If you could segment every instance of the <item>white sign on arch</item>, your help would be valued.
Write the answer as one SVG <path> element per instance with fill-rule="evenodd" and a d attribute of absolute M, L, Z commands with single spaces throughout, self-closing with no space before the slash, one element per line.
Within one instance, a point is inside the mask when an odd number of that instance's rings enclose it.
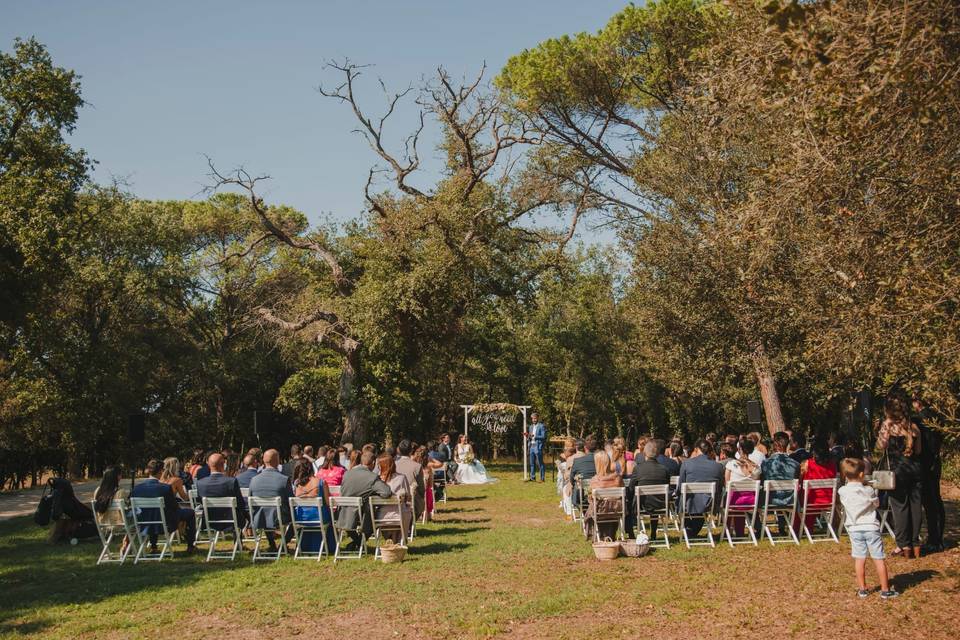
<path fill-rule="evenodd" d="M 504 434 L 514 425 L 517 412 L 521 412 L 523 417 L 522 434 L 523 448 L 524 480 L 528 479 L 529 475 L 526 431 L 528 427 L 528 411 L 531 407 L 527 405 L 514 405 L 506 403 L 484 404 L 460 405 L 464 412 L 464 435 L 469 436 L 469 431 L 471 424 L 476 429 L 480 429 L 493 434 Z"/>

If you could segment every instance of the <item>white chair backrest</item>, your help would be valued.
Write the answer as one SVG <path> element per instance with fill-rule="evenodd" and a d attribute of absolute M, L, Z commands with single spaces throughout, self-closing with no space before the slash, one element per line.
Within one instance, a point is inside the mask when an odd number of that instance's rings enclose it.
<path fill-rule="evenodd" d="M 327 489 L 330 496 L 340 496 L 341 492 L 341 485 L 331 485 L 327 484 Z"/>
<path fill-rule="evenodd" d="M 250 490 L 248 487 L 243 489 L 243 487 L 240 489 L 242 497 L 246 499 L 250 497 Z"/>
<path fill-rule="evenodd" d="M 593 489 L 592 493 L 595 499 L 623 499 L 625 492 L 625 488 L 621 487 L 615 487 L 613 488 L 601 488 Z"/>
<path fill-rule="evenodd" d="M 812 489 L 824 489 L 828 488 L 836 491 L 838 480 L 836 477 L 831 479 L 821 479 L 805 480 L 803 484 L 805 491 Z"/>
<path fill-rule="evenodd" d="M 716 491 L 716 482 L 688 482 L 681 484 L 681 492 L 684 496 L 694 494 L 707 494 L 714 495 Z"/>
<path fill-rule="evenodd" d="M 140 497 L 132 497 L 130 500 L 135 524 L 139 527 L 145 525 L 152 525 L 161 524 L 166 532 L 167 529 L 168 531 L 164 509 L 165 505 L 163 497 L 148 498 Z M 156 511 L 157 515 L 153 517 L 149 517 L 144 514 L 146 510 Z"/>
<path fill-rule="evenodd" d="M 363 499 L 359 497 L 353 497 L 331 496 L 330 499 L 330 505 L 332 510 L 341 507 L 352 507 L 361 508 L 362 506 Z"/>
<path fill-rule="evenodd" d="M 636 487 L 635 491 L 638 496 L 668 496 L 670 489 L 670 484 L 661 484 L 659 485 L 641 485 Z"/>
<path fill-rule="evenodd" d="M 727 488 L 728 494 L 732 494 L 734 492 L 759 492 L 760 485 L 760 481 L 748 480 L 742 480 L 740 481 L 734 481 L 727 484 Z"/>
<path fill-rule="evenodd" d="M 237 502 L 235 497 L 204 497 L 202 500 L 202 506 L 204 514 L 204 521 L 208 527 L 213 524 L 233 524 L 235 528 L 238 524 L 237 515 Z M 230 518 L 210 518 L 209 509 L 228 509 L 230 512 Z"/>
<path fill-rule="evenodd" d="M 284 516 L 284 512 L 282 508 L 282 498 L 278 496 L 274 497 L 256 497 L 252 496 L 247 499 L 248 508 L 250 513 L 251 523 L 254 519 L 256 510 L 265 508 L 272 509 L 276 509 L 277 521 L 281 529 L 286 523 Z"/>
<path fill-rule="evenodd" d="M 303 520 L 298 519 L 297 512 L 297 507 L 308 508 L 316 508 L 319 514 L 323 506 L 322 498 L 318 497 L 291 497 L 289 500 L 291 515 L 293 524 L 307 524 L 312 526 L 316 526 L 320 525 L 319 516 Z"/>
<path fill-rule="evenodd" d="M 103 527 L 125 526 L 128 524 L 127 507 L 124 500 L 118 499 L 113 499 L 105 512 L 100 513 L 95 509 L 96 502 L 91 500 L 91 508 L 93 512 L 96 524 Z M 120 522 L 116 523 L 106 521 L 111 516 L 116 516 L 119 515 Z"/>
<path fill-rule="evenodd" d="M 670 485 L 673 486 L 677 486 L 679 483 L 679 476 L 677 475 L 675 476 L 671 476 L 670 479 Z"/>
<path fill-rule="evenodd" d="M 798 480 L 766 480 L 764 483 L 764 489 L 766 492 L 775 491 L 797 491 Z"/>

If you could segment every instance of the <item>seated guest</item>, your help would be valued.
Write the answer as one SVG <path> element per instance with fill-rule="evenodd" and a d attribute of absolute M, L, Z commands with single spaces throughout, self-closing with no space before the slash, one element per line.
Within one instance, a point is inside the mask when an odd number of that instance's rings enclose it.
<path fill-rule="evenodd" d="M 123 526 L 123 513 L 112 509 L 114 499 L 123 502 L 127 511 L 129 507 L 129 491 L 120 487 L 120 481 L 122 476 L 120 468 L 115 466 L 110 466 L 105 469 L 100 483 L 94 493 L 94 510 L 99 516 L 100 521 L 105 524 Z"/>
<path fill-rule="evenodd" d="M 236 497 L 238 525 L 242 527 L 245 521 L 245 503 L 237 479 L 225 474 L 226 461 L 222 453 L 212 453 L 207 460 L 207 465 L 211 471 L 209 476 L 197 481 L 196 485 L 198 498 L 201 502 L 204 497 Z M 225 520 L 230 518 L 229 510 L 220 508 L 210 509 L 211 520 Z M 225 524 L 215 527 L 223 530 L 229 530 L 230 526 Z"/>
<path fill-rule="evenodd" d="M 411 459 L 415 462 L 421 465 L 421 473 L 424 485 L 424 515 L 425 521 L 430 521 L 435 504 L 434 483 L 434 473 L 436 468 L 442 468 L 442 464 L 428 457 L 428 449 L 424 446 L 420 446 L 411 454 Z"/>
<path fill-rule="evenodd" d="M 195 533 L 195 522 L 192 510 L 180 508 L 170 485 L 161 482 L 160 478 L 163 471 L 163 463 L 153 458 L 147 463 L 146 470 L 148 478 L 138 483 L 130 494 L 131 498 L 163 498 L 165 520 L 170 531 L 176 530 L 182 517 L 185 521 L 187 541 L 187 552 L 192 553 L 194 549 Z M 148 534 L 151 547 L 151 553 L 157 553 L 157 538 L 161 531 L 159 525 L 151 525 L 144 533 Z M 156 519 L 159 514 L 148 514 L 143 515 L 147 519 Z"/>
<path fill-rule="evenodd" d="M 239 486 L 243 489 L 249 488 L 251 480 L 258 475 L 258 463 L 254 453 L 247 453 L 243 461 L 244 470 L 239 473 L 236 477 Z"/>
<path fill-rule="evenodd" d="M 214 451 L 208 451 L 201 454 L 201 463 L 194 474 L 194 482 L 207 477 L 210 475 L 211 471 L 207 461 Z"/>
<path fill-rule="evenodd" d="M 591 435 L 586 438 L 584 442 L 584 455 L 574 459 L 570 473 L 570 481 L 575 486 L 576 481 L 579 477 L 586 489 L 586 481 L 592 479 L 596 474 L 594 455 L 597 445 L 597 441 L 595 437 Z M 574 491 L 573 498 L 573 504 L 579 506 L 579 497 L 578 492 Z"/>
<path fill-rule="evenodd" d="M 767 459 L 767 448 L 760 440 L 760 433 L 756 431 L 752 431 L 747 434 L 747 438 L 753 445 L 753 453 L 750 454 L 750 459 L 754 461 L 757 466 L 763 465 L 763 461 Z"/>
<path fill-rule="evenodd" d="M 623 487 L 623 476 L 617 472 L 609 455 L 606 451 L 597 451 L 593 457 L 595 473 L 589 480 L 588 508 L 585 516 L 587 537 L 593 537 L 594 533 L 593 529 L 596 525 L 596 514 L 615 512 L 626 507 L 619 500 L 612 500 L 606 499 L 598 501 L 593 498 L 592 491 L 596 489 Z M 605 522 L 599 524 L 599 534 L 601 539 L 608 537 L 612 538 L 616 535 L 617 523 Z"/>
<path fill-rule="evenodd" d="M 402 501 L 399 509 L 395 506 L 385 506 L 378 509 L 377 517 L 389 521 L 403 522 L 403 529 L 409 537 L 413 521 L 413 493 L 407 477 L 397 471 L 396 462 L 393 456 L 385 452 L 379 456 L 377 463 L 380 478 L 390 489 L 394 497 L 399 497 Z M 392 530 L 384 533 L 395 542 L 401 542 L 400 530 Z"/>
<path fill-rule="evenodd" d="M 291 445 L 290 458 L 282 464 L 281 471 L 282 473 L 289 478 L 293 477 L 294 470 L 301 456 L 301 447 L 297 444 Z"/>
<path fill-rule="evenodd" d="M 737 448 L 735 444 L 725 441 L 716 446 L 719 454 L 717 461 L 724 465 L 731 460 L 736 460 Z"/>
<path fill-rule="evenodd" d="M 291 481 L 293 489 L 294 496 L 300 498 L 312 498 L 321 497 L 323 506 L 319 510 L 315 507 L 297 507 L 297 519 L 303 521 L 321 521 L 331 525 L 332 521 L 328 505 L 329 493 L 325 482 L 313 473 L 312 463 L 305 459 L 301 458 L 296 467 Z M 321 541 L 319 532 L 306 531 L 300 543 L 301 551 L 312 552 L 320 551 Z M 332 527 L 328 527 L 327 532 L 326 548 L 330 553 L 334 550 L 336 542 Z"/>
<path fill-rule="evenodd" d="M 240 466 L 240 472 L 251 468 L 257 471 L 261 470 L 262 466 L 262 450 L 258 447 L 254 447 L 249 449 Z"/>
<path fill-rule="evenodd" d="M 317 455 L 313 462 L 313 467 L 315 475 L 320 469 L 324 462 L 326 458 L 329 447 L 325 446 L 320 446 L 317 451 Z"/>
<path fill-rule="evenodd" d="M 811 457 L 810 453 L 806 448 L 806 437 L 801 433 L 795 431 L 791 433 L 789 445 L 790 457 L 800 464 Z"/>
<path fill-rule="evenodd" d="M 717 500 L 725 480 L 723 465 L 711 459 L 713 448 L 709 441 L 701 439 L 695 445 L 690 457 L 681 464 L 678 482 L 678 497 L 684 483 L 693 482 L 714 482 L 716 491 L 712 497 L 705 494 L 694 494 L 687 497 L 687 501 L 685 506 L 687 514 L 706 514 L 717 508 Z M 687 536 L 694 537 L 699 535 L 705 519 L 699 517 L 686 519 Z"/>
<path fill-rule="evenodd" d="M 679 475 L 680 463 L 675 457 L 669 457 L 667 454 L 671 449 L 665 440 L 659 439 L 653 440 L 656 444 L 658 452 L 656 458 L 656 462 L 666 469 L 671 476 Z M 680 450 L 679 442 L 675 447 Z M 645 449 L 644 451 L 644 459 L 646 456 Z"/>
<path fill-rule="evenodd" d="M 166 484 L 170 485 L 175 497 L 182 502 L 189 502 L 189 497 L 180 474 L 180 469 L 179 460 L 175 457 L 169 457 L 163 460 L 163 470 L 161 474 L 160 481 Z"/>
<path fill-rule="evenodd" d="M 198 448 L 193 450 L 193 455 L 187 470 L 187 471 L 195 481 L 198 472 L 200 468 L 205 466 L 205 462 L 206 458 L 203 449 Z"/>
<path fill-rule="evenodd" d="M 385 498 L 392 496 L 392 489 L 373 471 L 376 461 L 376 455 L 371 451 L 363 451 L 360 456 L 359 464 L 346 472 L 341 487 L 341 496 L 368 498 L 374 495 Z M 336 517 L 337 526 L 341 529 L 347 529 L 351 538 L 355 543 L 359 543 L 359 537 L 354 531 L 362 521 L 365 535 L 369 537 L 373 532 L 371 522 L 353 507 L 342 507 L 337 510 Z"/>
<path fill-rule="evenodd" d="M 815 437 L 812 442 L 811 449 L 811 457 L 800 463 L 800 483 L 801 489 L 805 480 L 832 479 L 837 478 L 837 463 L 833 457 L 825 439 L 821 437 Z M 836 497 L 831 489 L 827 488 L 811 489 L 807 498 L 809 505 L 821 506 L 830 504 Z M 816 515 L 808 515 L 805 519 L 805 526 L 812 530 L 816 519 Z"/>
<path fill-rule="evenodd" d="M 790 442 L 790 436 L 785 432 L 776 432 L 772 440 L 772 452 L 761 465 L 761 472 L 763 480 L 795 480 L 799 479 L 800 464 L 786 453 Z M 774 491 L 770 493 L 769 505 L 779 507 L 788 506 L 793 498 L 791 493 L 787 491 Z M 782 516 L 778 516 L 778 525 L 780 534 L 784 535 L 786 528 L 786 521 Z"/>
<path fill-rule="evenodd" d="M 352 445 L 348 443 L 339 446 L 337 452 L 339 465 L 346 470 L 349 466 L 350 457 L 350 453 L 352 450 Z"/>
<path fill-rule="evenodd" d="M 759 480 L 761 476 L 760 467 L 749 457 L 753 452 L 753 441 L 745 438 L 738 443 L 739 449 L 735 458 L 727 460 L 725 464 L 725 481 L 728 486 L 732 482 L 738 482 L 746 480 Z M 732 505 L 743 507 L 753 506 L 754 500 L 754 493 L 749 491 L 734 492 L 730 497 Z M 742 537 L 744 533 L 746 518 L 737 516 L 734 520 L 734 528 L 737 536 Z"/>
<path fill-rule="evenodd" d="M 616 438 L 611 447 L 610 457 L 612 466 L 615 472 L 622 477 L 629 477 L 632 473 L 634 464 L 632 453 L 630 461 L 628 460 L 622 442 L 621 438 L 619 443 Z"/>
<path fill-rule="evenodd" d="M 643 452 L 643 460 L 637 463 L 632 474 L 633 486 L 669 485 L 671 474 L 669 469 L 660 462 L 660 441 L 655 440 L 646 442 Z M 640 509 L 646 511 L 662 510 L 665 506 L 663 497 L 653 496 L 641 496 Z M 652 516 L 650 538 L 655 538 L 658 526 L 658 516 Z M 641 514 L 637 513 L 635 517 L 639 518 Z"/>
<path fill-rule="evenodd" d="M 351 450 L 349 464 L 347 468 L 347 471 L 361 464 L 360 463 L 363 451 L 358 449 L 356 449 L 352 451 Z"/>
<path fill-rule="evenodd" d="M 423 480 L 423 465 L 412 460 L 410 456 L 413 450 L 413 445 L 408 439 L 402 439 L 397 446 L 396 471 L 406 477 L 410 488 L 413 493 L 414 518 L 419 518 L 424 511 L 425 493 L 425 488 Z"/>
<path fill-rule="evenodd" d="M 315 473 L 316 477 L 321 478 L 326 486 L 340 486 L 346 469 L 340 465 L 338 456 L 329 454 L 324 457 L 323 462 Z"/>
<path fill-rule="evenodd" d="M 307 459 L 312 463 L 313 463 L 315 459 L 314 452 L 314 447 L 310 445 L 303 446 L 302 456 Z"/>
<path fill-rule="evenodd" d="M 289 499 L 292 495 L 288 478 L 279 471 L 280 458 L 279 453 L 276 449 L 270 449 L 263 453 L 264 468 L 250 483 L 250 496 L 260 498 L 281 498 L 281 510 L 284 523 L 289 524 L 291 521 L 289 509 Z M 255 529 L 267 529 L 267 537 L 271 553 L 277 549 L 273 534 L 273 530 L 281 529 L 281 522 L 275 508 L 259 508 L 253 515 L 254 520 L 250 524 Z M 288 536 L 293 532 L 287 529 Z"/>

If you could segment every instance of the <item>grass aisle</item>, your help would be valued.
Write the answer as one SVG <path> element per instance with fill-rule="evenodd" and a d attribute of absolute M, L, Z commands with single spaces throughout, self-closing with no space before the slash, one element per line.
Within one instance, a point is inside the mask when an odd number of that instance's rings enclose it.
<path fill-rule="evenodd" d="M 916 638 L 956 637 L 953 619 L 960 596 L 960 555 L 956 550 L 916 561 L 890 561 L 903 595 L 897 602 L 882 602 L 876 595 L 863 602 L 855 598 L 847 543 L 730 549 L 672 549 L 644 559 L 598 564 L 576 525 L 564 522 L 551 484 L 523 484 L 517 466 L 489 466 L 501 482 L 486 487 L 452 487 L 448 504 L 440 506 L 436 521 L 419 529 L 406 563 L 386 566 L 369 559 L 339 563 L 289 560 L 252 566 L 249 560 L 206 564 L 198 557 L 157 564 L 94 567 L 98 546 L 50 547 L 41 531 L 25 517 L 0 524 L 0 634 L 6 637 L 138 638 L 152 636 L 198 637 L 213 631 L 230 639 L 298 636 L 317 638 L 445 638 L 498 636 L 524 638 L 656 637 L 660 639 L 815 634 L 820 638 L 858 630 L 872 638 L 903 638 L 901 624 Z"/>

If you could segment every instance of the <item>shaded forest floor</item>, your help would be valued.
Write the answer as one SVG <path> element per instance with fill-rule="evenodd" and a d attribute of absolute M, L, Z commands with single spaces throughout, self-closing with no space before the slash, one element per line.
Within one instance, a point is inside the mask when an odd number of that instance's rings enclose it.
<path fill-rule="evenodd" d="M 596 563 L 577 525 L 563 521 L 552 484 L 523 484 L 518 466 L 489 465 L 501 482 L 484 487 L 452 487 L 449 502 L 439 507 L 436 521 L 419 528 L 406 563 L 386 566 L 368 559 L 340 563 L 284 560 L 277 564 L 250 565 L 248 553 L 243 561 L 204 564 L 200 556 L 156 564 L 95 567 L 99 543 L 85 543 L 75 547 L 47 545 L 44 532 L 25 517 L 0 523 L 0 637 L 138 638 L 157 634 L 196 637 L 212 634 L 238 638 L 286 637 L 443 638 L 467 637 L 580 638 L 649 636 L 664 640 L 701 637 L 818 636 L 852 633 L 873 638 L 902 638 L 904 628 L 914 637 L 954 638 L 955 607 L 960 600 L 960 549 L 915 560 L 890 559 L 890 566 L 902 598 L 892 601 L 856 598 L 848 542 L 793 546 L 730 547 L 659 550 L 647 558 Z M 959 491 L 948 487 L 949 540 L 960 539 Z"/>

